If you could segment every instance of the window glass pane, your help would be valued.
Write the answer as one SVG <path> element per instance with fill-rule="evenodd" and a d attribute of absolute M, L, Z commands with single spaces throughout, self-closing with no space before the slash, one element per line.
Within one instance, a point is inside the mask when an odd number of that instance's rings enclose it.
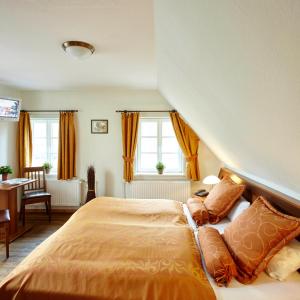
<path fill-rule="evenodd" d="M 32 118 L 31 123 L 32 121 L 33 135 L 33 145 L 32 166 L 41 166 L 46 162 L 50 162 L 52 166 L 51 172 L 52 174 L 57 172 L 58 150 L 58 138 L 59 120 L 51 118 L 47 119 L 36 119 Z"/>
<path fill-rule="evenodd" d="M 58 153 L 58 138 L 54 138 L 56 139 L 51 139 L 51 152 L 54 153 Z"/>
<path fill-rule="evenodd" d="M 44 121 L 34 121 L 33 124 L 33 136 L 36 137 L 46 137 L 47 133 L 47 123 Z"/>
<path fill-rule="evenodd" d="M 44 164 L 47 160 L 47 139 L 45 138 L 34 138 L 33 141 L 33 160 L 32 165 L 35 166 L 40 166 Z"/>
<path fill-rule="evenodd" d="M 140 157 L 141 157 L 140 165 L 141 167 L 141 171 L 155 171 L 156 169 L 157 159 L 157 155 L 155 154 L 146 154 L 142 153 Z"/>
<path fill-rule="evenodd" d="M 157 138 L 141 138 L 141 152 L 157 152 Z"/>
<path fill-rule="evenodd" d="M 176 137 L 165 137 L 163 138 L 162 139 L 162 153 L 168 152 L 171 153 L 178 153 L 179 149 L 179 146 Z"/>
<path fill-rule="evenodd" d="M 52 122 L 51 125 L 51 136 L 54 138 L 58 138 L 58 133 L 59 133 L 58 129 L 59 131 L 59 125 L 57 120 L 56 122 Z"/>
<path fill-rule="evenodd" d="M 162 161 L 166 168 L 165 169 L 166 172 L 173 171 L 177 171 L 177 172 L 181 170 L 181 168 L 178 154 L 162 154 Z"/>
<path fill-rule="evenodd" d="M 164 120 L 162 123 L 162 136 L 174 136 L 175 138 L 175 133 L 173 127 L 173 126 L 170 120 Z"/>
<path fill-rule="evenodd" d="M 144 119 L 141 123 L 141 136 L 157 136 L 157 122 L 155 121 L 144 121 Z"/>

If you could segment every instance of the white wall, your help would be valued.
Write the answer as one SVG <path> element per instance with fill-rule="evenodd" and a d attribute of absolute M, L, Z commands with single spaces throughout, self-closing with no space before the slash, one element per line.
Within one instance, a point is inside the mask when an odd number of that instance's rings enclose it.
<path fill-rule="evenodd" d="M 300 57 L 300 0 L 269 0 L 265 1 L 257 0 L 240 1 L 192 0 L 188 3 L 177 0 L 157 0 L 155 4 L 156 28 L 159 90 L 168 101 L 179 111 L 217 156 L 228 166 L 269 185 L 300 200 Z"/>
<path fill-rule="evenodd" d="M 16 145 L 17 122 L 7 121 L 0 120 L 0 165 L 9 165 L 13 168 L 13 172 L 12 176 L 17 176 L 17 168 Z M 22 97 L 19 91 L 11 87 L 3 86 L 5 85 L 0 85 L 0 97 L 5 97 L 18 98 Z"/>
<path fill-rule="evenodd" d="M 22 96 L 24 100 L 24 109 L 78 109 L 78 177 L 82 178 L 86 178 L 86 171 L 89 164 L 93 164 L 96 169 L 96 179 L 98 182 L 98 195 L 115 196 L 123 197 L 123 183 L 122 179 L 123 173 L 122 148 L 121 131 L 121 118 L 120 114 L 114 111 L 118 109 L 137 109 L 148 110 L 170 109 L 171 107 L 157 91 L 151 90 L 138 90 L 111 88 L 104 88 L 99 90 L 89 91 L 27 92 L 29 91 L 22 92 Z M 91 134 L 90 129 L 90 125 L 91 119 L 109 119 L 109 134 Z M 203 147 L 202 158 L 212 160 L 211 156 L 204 154 L 209 151 Z"/>

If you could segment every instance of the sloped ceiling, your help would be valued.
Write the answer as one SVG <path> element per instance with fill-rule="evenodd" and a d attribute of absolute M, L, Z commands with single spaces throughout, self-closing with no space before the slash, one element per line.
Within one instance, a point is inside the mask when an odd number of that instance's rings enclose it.
<path fill-rule="evenodd" d="M 225 164 L 241 172 L 257 176 L 266 183 L 300 199 L 300 1 L 296 0 L 253 0 L 245 1 L 191 0 L 187 2 L 176 0 L 155 0 L 155 15 L 159 89 L 166 98 L 185 118 L 205 142 Z"/>

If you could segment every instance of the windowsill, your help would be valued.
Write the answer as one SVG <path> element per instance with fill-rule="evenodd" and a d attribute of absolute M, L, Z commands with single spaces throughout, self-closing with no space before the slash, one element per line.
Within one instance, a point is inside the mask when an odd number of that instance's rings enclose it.
<path fill-rule="evenodd" d="M 134 180 L 144 180 L 148 181 L 163 180 L 169 181 L 174 180 L 186 181 L 187 180 L 185 175 L 183 174 L 163 174 L 151 173 L 143 174 L 139 173 L 134 175 Z"/>

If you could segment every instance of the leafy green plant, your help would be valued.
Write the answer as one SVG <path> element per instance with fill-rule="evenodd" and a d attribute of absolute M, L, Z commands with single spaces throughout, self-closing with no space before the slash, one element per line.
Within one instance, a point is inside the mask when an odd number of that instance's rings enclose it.
<path fill-rule="evenodd" d="M 46 170 L 50 170 L 52 167 L 52 166 L 49 162 L 45 162 L 43 165 L 43 166 Z"/>
<path fill-rule="evenodd" d="M 159 174 L 162 174 L 165 167 L 165 166 L 162 162 L 158 162 L 156 165 L 156 168 Z"/>
<path fill-rule="evenodd" d="M 1 166 L 0 169 L 0 174 L 12 174 L 13 172 L 12 168 L 10 167 L 12 166 Z"/>

